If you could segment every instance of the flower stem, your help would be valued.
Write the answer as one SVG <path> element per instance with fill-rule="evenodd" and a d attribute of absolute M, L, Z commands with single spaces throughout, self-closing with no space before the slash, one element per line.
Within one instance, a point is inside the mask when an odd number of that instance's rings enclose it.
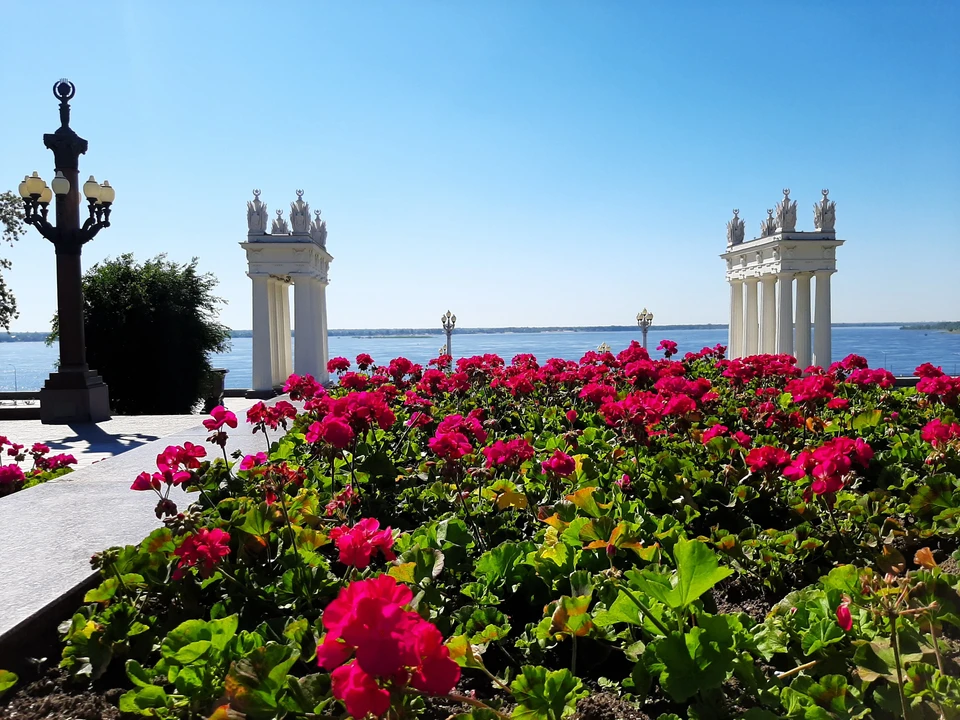
<path fill-rule="evenodd" d="M 888 612 L 888 618 L 891 624 L 891 637 L 898 680 L 898 690 L 904 719 L 909 720 L 909 716 L 904 689 L 904 684 L 900 654 L 899 641 L 896 624 L 898 615 L 893 609 Z"/>
<path fill-rule="evenodd" d="M 816 666 L 821 661 L 815 660 L 810 662 L 802 664 L 787 671 L 781 672 L 776 674 L 777 678 L 785 678 Z"/>
<path fill-rule="evenodd" d="M 631 591 L 623 587 L 618 588 L 638 607 L 651 622 L 665 637 L 669 637 L 671 634 L 669 630 L 654 616 L 647 606 L 642 603 Z"/>

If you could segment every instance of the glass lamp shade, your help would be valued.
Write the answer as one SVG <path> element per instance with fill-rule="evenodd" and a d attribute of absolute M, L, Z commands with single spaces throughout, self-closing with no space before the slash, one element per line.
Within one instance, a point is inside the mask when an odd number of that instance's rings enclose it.
<path fill-rule="evenodd" d="M 456 315 L 452 315 L 451 318 L 451 322 L 455 324 L 456 322 Z"/>
<path fill-rule="evenodd" d="M 100 198 L 101 187 L 92 174 L 86 183 L 83 184 L 83 195 L 89 200 L 98 201 Z"/>
<path fill-rule="evenodd" d="M 57 171 L 56 177 L 52 180 L 51 185 L 54 194 L 59 195 L 65 195 L 69 193 L 70 189 L 70 182 L 63 176 L 62 172 Z"/>
<path fill-rule="evenodd" d="M 18 191 L 21 197 L 25 199 L 29 197 L 28 176 L 25 176 L 24 180 L 20 182 L 18 187 Z"/>
<path fill-rule="evenodd" d="M 46 204 L 50 203 L 53 197 L 53 192 L 49 187 L 45 186 L 44 187 L 40 194 L 39 201 L 41 203 Z"/>
<path fill-rule="evenodd" d="M 46 185 L 44 181 L 39 176 L 36 170 L 30 177 L 26 178 L 25 182 L 28 195 L 40 195 Z"/>
<path fill-rule="evenodd" d="M 101 203 L 106 204 L 112 204 L 115 198 L 115 191 L 108 181 L 104 181 L 100 187 L 100 193 L 99 198 Z"/>

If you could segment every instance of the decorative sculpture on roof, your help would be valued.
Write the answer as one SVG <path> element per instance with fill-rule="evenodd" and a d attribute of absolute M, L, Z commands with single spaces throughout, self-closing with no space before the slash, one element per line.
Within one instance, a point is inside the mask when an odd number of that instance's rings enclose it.
<path fill-rule="evenodd" d="M 325 220 L 321 220 L 321 210 L 314 210 L 315 218 L 310 226 L 310 234 L 313 240 L 323 248 L 326 249 L 327 229 Z"/>
<path fill-rule="evenodd" d="M 777 230 L 777 221 L 773 216 L 774 210 L 767 209 L 768 217 L 761 222 L 760 236 L 761 238 L 770 236 L 776 234 Z"/>
<path fill-rule="evenodd" d="M 829 189 L 823 189 L 821 202 L 814 205 L 814 218 L 815 230 L 823 232 L 835 232 L 835 217 L 836 209 L 835 202 L 828 199 Z"/>
<path fill-rule="evenodd" d="M 290 229 L 286 220 L 282 216 L 282 210 L 278 209 L 276 212 L 277 216 L 273 221 L 271 229 L 271 234 L 290 234 Z"/>
<path fill-rule="evenodd" d="M 310 227 L 310 213 L 309 204 L 303 200 L 303 190 L 296 190 L 297 200 L 291 203 L 290 222 L 293 234 L 308 234 Z"/>
<path fill-rule="evenodd" d="M 776 205 L 776 231 L 781 232 L 794 232 L 796 229 L 797 213 L 797 202 L 789 200 L 790 189 L 787 188 L 783 190 L 784 198 Z"/>
<path fill-rule="evenodd" d="M 265 234 L 267 226 L 267 205 L 260 200 L 260 189 L 253 190 L 254 200 L 247 202 L 247 208 L 248 234 Z"/>
<path fill-rule="evenodd" d="M 744 221 L 738 216 L 739 210 L 734 208 L 733 212 L 734 216 L 727 224 L 727 240 L 728 246 L 731 246 L 742 243 L 744 239 L 745 229 Z"/>

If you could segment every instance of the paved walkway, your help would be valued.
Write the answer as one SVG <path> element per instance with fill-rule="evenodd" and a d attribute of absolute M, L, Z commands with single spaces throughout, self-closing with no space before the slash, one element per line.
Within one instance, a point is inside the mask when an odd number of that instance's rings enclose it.
<path fill-rule="evenodd" d="M 195 415 L 180 415 L 166 416 L 147 415 L 143 416 L 115 416 L 111 420 L 97 424 L 55 425 L 43 425 L 40 420 L 0 420 L 0 435 L 29 448 L 35 443 L 43 443 L 50 447 L 52 453 L 65 453 L 74 455 L 78 462 L 74 467 L 78 469 L 120 454 L 145 444 L 201 424 L 205 416 Z M 239 422 L 243 424 L 245 411 L 257 401 L 243 398 L 226 398 L 225 405 L 238 415 Z M 0 463 L 6 462 L 4 458 L 0 458 Z"/>
<path fill-rule="evenodd" d="M 8 434 L 18 442 L 45 441 L 57 450 L 75 452 L 82 466 L 73 473 L 0 499 L 0 668 L 6 660 L 22 660 L 22 654 L 29 651 L 31 638 L 74 611 L 79 603 L 78 594 L 94 575 L 89 563 L 91 555 L 111 546 L 137 543 L 161 524 L 153 512 L 157 499 L 154 493 L 130 491 L 130 485 L 139 472 L 154 468 L 156 456 L 166 445 L 192 442 L 203 445 L 208 434 L 200 416 L 117 418 L 94 427 L 33 426 L 33 421 L 11 421 L 0 424 L 0 434 Z M 249 453 L 265 449 L 263 435 L 253 435 L 242 417 L 238 429 L 231 431 L 227 450 Z M 183 508 L 191 499 L 177 490 L 170 497 Z M 50 437 L 52 429 L 61 428 L 59 439 Z"/>

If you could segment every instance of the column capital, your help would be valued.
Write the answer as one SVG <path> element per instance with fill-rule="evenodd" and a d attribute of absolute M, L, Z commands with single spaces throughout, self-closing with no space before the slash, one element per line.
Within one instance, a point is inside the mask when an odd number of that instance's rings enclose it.
<path fill-rule="evenodd" d="M 742 284 L 744 282 L 742 278 L 730 278 L 729 277 L 728 282 L 732 285 Z"/>
<path fill-rule="evenodd" d="M 820 269 L 813 272 L 814 276 L 818 277 L 823 276 L 828 276 L 833 274 L 837 272 L 836 269 Z"/>
<path fill-rule="evenodd" d="M 796 276 L 797 273 L 794 271 L 787 271 L 781 270 L 775 275 L 781 279 L 791 279 Z"/>
<path fill-rule="evenodd" d="M 745 278 L 744 277 L 744 282 L 748 283 L 749 284 L 756 284 L 760 282 L 761 278 L 758 276 L 749 276 Z"/>

